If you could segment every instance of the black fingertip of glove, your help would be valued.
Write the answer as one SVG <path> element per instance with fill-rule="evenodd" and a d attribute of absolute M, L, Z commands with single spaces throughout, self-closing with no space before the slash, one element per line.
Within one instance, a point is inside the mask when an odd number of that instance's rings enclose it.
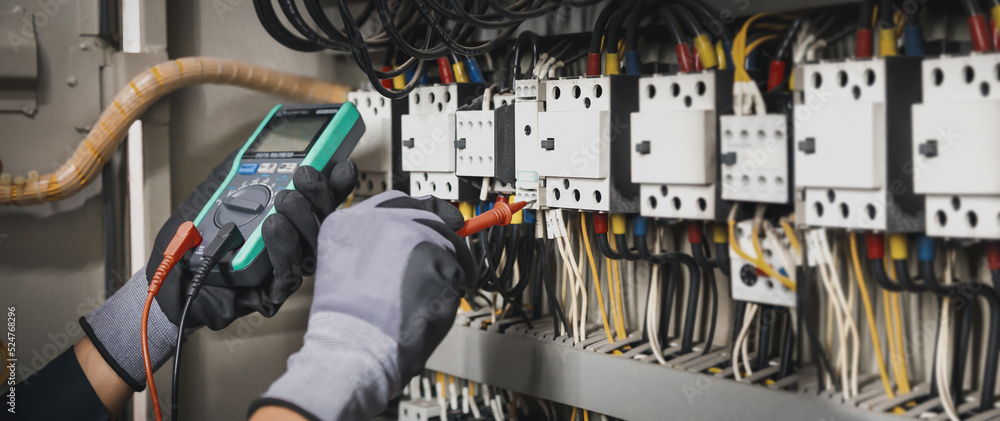
<path fill-rule="evenodd" d="M 305 197 L 317 213 L 320 219 L 324 218 L 335 210 L 339 203 L 327 183 L 327 179 L 319 171 L 312 167 L 308 166 L 301 166 L 294 172 L 293 179 L 295 190 Z"/>
<path fill-rule="evenodd" d="M 275 198 L 274 205 L 276 214 L 283 215 L 289 223 L 288 229 L 297 231 L 298 237 L 305 249 L 304 253 L 310 256 L 316 256 L 319 227 L 320 222 L 313 210 L 309 200 L 300 192 L 293 190 L 285 190 L 278 193 Z M 280 250 L 284 252 L 289 249 L 281 248 L 275 249 L 271 250 Z M 276 215 L 270 215 L 269 219 Z"/>
<path fill-rule="evenodd" d="M 358 170 L 356 164 L 350 160 L 346 160 L 336 164 L 332 170 L 329 179 L 329 184 L 330 188 L 334 193 L 338 201 L 338 205 L 344 201 L 351 194 L 358 184 Z"/>
<path fill-rule="evenodd" d="M 433 230 L 443 236 L 451 242 L 455 251 L 454 255 L 461 267 L 464 273 L 464 277 L 456 278 L 456 282 L 455 287 L 460 294 L 467 294 L 476 290 L 478 270 L 475 259 L 473 257 L 471 251 L 464 240 L 448 227 L 436 221 L 423 219 L 417 219 L 415 221 Z"/>
<path fill-rule="evenodd" d="M 424 210 L 433 213 L 439 217 L 445 225 L 452 231 L 457 231 L 463 227 L 465 221 L 464 217 L 459 210 L 448 202 L 435 197 L 429 196 L 420 199 L 406 196 L 389 199 L 377 205 L 377 207 L 388 208 L 403 208 Z"/>

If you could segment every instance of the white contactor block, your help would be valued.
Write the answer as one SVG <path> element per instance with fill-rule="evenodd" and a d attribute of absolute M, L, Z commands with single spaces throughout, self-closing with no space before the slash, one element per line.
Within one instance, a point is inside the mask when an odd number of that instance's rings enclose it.
<path fill-rule="evenodd" d="M 460 111 L 456 113 L 457 126 L 455 130 L 456 134 L 455 146 L 456 152 L 456 174 L 460 176 L 483 177 L 495 177 L 494 157 L 496 142 L 494 122 L 494 110 L 478 111 Z"/>
<path fill-rule="evenodd" d="M 617 74 L 613 76 L 570 78 L 550 80 L 545 83 L 546 96 L 545 111 L 538 114 L 536 151 L 538 176 L 545 179 L 545 206 L 559 208 L 620 213 L 637 212 L 637 186 L 630 180 L 628 152 L 629 144 L 629 115 L 637 109 L 636 90 L 637 77 Z"/>
<path fill-rule="evenodd" d="M 694 74 L 642 77 L 639 83 L 639 111 L 633 114 L 631 120 L 631 177 L 633 182 L 640 184 L 640 212 L 643 216 L 708 220 L 715 220 L 717 203 L 716 150 L 716 73 L 711 71 Z"/>
<path fill-rule="evenodd" d="M 402 159 L 402 170 L 412 172 L 455 172 L 455 150 L 454 146 L 456 123 L 456 112 L 458 104 L 455 84 L 443 85 L 420 86 L 414 89 L 409 96 L 409 113 L 401 117 Z"/>
<path fill-rule="evenodd" d="M 795 109 L 794 177 L 796 189 L 804 191 L 798 197 L 799 222 L 809 226 L 896 232 L 914 232 L 922 229 L 922 200 L 913 192 L 913 177 L 906 164 L 911 158 L 910 132 L 911 106 L 920 100 L 920 75 L 912 70 L 919 66 L 919 58 L 899 56 L 857 61 L 832 62 L 805 65 L 801 72 L 804 94 Z"/>
<path fill-rule="evenodd" d="M 975 54 L 970 56 L 929 59 L 922 63 L 923 87 L 923 103 L 913 105 L 912 169 L 916 192 L 926 195 L 925 227 L 928 235 L 938 237 L 1000 239 L 1000 167 L 995 162 L 1000 153 L 1000 87 L 996 77 L 1000 60 L 997 56 Z"/>
<path fill-rule="evenodd" d="M 784 113 L 760 116 L 755 115 L 743 116 L 728 115 L 720 117 L 721 135 L 720 152 L 722 200 L 780 204 L 786 204 L 790 202 L 791 183 L 790 178 L 788 120 Z"/>
<path fill-rule="evenodd" d="M 359 182 L 354 194 L 361 196 L 372 196 L 387 191 L 393 187 L 393 147 L 392 142 L 393 108 L 393 102 L 374 91 L 355 91 L 348 94 L 348 99 L 356 106 L 366 126 L 365 132 L 352 153 L 351 158 L 358 168 L 358 176 Z"/>

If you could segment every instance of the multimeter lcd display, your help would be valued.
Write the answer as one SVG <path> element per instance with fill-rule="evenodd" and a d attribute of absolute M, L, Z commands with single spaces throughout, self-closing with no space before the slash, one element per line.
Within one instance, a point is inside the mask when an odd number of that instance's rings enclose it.
<path fill-rule="evenodd" d="M 329 120 L 329 116 L 318 116 L 316 117 L 300 117 L 284 119 L 276 119 L 262 131 L 257 141 L 252 147 L 251 152 L 304 152 L 319 132 Z"/>

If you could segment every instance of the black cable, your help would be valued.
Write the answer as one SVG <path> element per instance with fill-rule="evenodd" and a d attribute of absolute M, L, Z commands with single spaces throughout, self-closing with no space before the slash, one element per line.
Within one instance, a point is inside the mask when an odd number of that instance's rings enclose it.
<path fill-rule="evenodd" d="M 639 0 L 626 0 L 629 1 L 613 14 L 607 26 L 606 35 L 604 43 L 604 52 L 610 54 L 618 54 L 618 47 L 619 33 L 626 18 L 637 4 Z"/>
<path fill-rule="evenodd" d="M 711 301 L 712 309 L 710 314 L 709 331 L 706 338 L 702 355 L 706 355 L 711 351 L 714 341 L 718 316 L 719 298 L 719 292 L 714 273 L 714 269 L 705 269 L 705 275 L 709 288 L 708 290 L 711 295 Z"/>
<path fill-rule="evenodd" d="M 779 369 L 779 378 L 785 378 L 790 375 L 793 370 L 792 363 L 794 348 L 794 333 L 791 325 L 792 321 L 790 312 L 786 309 L 783 313 L 783 327 L 784 329 L 782 343 L 781 357 Z"/>
<path fill-rule="evenodd" d="M 780 46 L 775 55 L 775 59 L 783 60 L 790 54 L 792 41 L 795 39 L 797 33 L 801 28 L 803 22 L 803 18 L 796 18 L 787 32 L 780 45 Z"/>
<path fill-rule="evenodd" d="M 857 28 L 862 29 L 866 29 L 871 28 L 872 15 L 874 10 L 874 0 L 863 0 L 861 5 L 858 24 Z"/>
<path fill-rule="evenodd" d="M 591 35 L 591 42 L 589 52 L 590 53 L 596 54 L 601 52 L 601 41 L 606 27 L 611 16 L 621 1 L 622 0 L 611 0 L 602 10 L 595 22 L 594 29 Z"/>
<path fill-rule="evenodd" d="M 756 370 L 762 370 L 768 367 L 770 359 L 770 347 L 772 324 L 774 317 L 773 309 L 768 305 L 761 305 L 760 317 L 758 321 L 759 327 L 757 332 L 758 336 L 757 347 L 757 359 Z"/>
<path fill-rule="evenodd" d="M 327 49 L 338 51 L 347 51 L 349 47 L 343 44 L 347 41 L 346 36 L 339 40 L 341 34 L 336 31 L 337 38 L 331 39 L 321 36 L 311 29 L 299 12 L 294 0 L 279 0 L 279 6 L 282 10 L 287 20 L 297 32 L 306 38 L 308 41 Z"/>
<path fill-rule="evenodd" d="M 172 376 L 171 412 L 171 420 L 179 420 L 179 386 L 181 353 L 185 320 L 194 297 L 189 295 L 186 299 L 181 315 L 177 338 L 177 344 L 175 350 L 174 362 Z"/>
<path fill-rule="evenodd" d="M 962 0 L 963 7 L 969 16 L 974 16 L 980 13 L 980 9 L 977 0 Z"/>
<path fill-rule="evenodd" d="M 254 5 L 257 16 L 265 30 L 273 39 L 288 48 L 296 51 L 307 52 L 314 52 L 322 50 L 323 48 L 297 36 L 288 31 L 281 23 L 274 10 L 270 0 L 254 0 Z"/>
<path fill-rule="evenodd" d="M 814 329 L 819 324 L 812 316 L 812 312 L 806 310 L 802 312 L 804 329 L 809 340 L 811 349 L 814 355 L 814 362 L 817 366 L 818 390 L 825 390 L 825 384 L 823 377 L 823 370 L 833 380 L 832 383 L 836 392 L 840 393 L 840 386 L 836 379 L 832 366 L 818 338 L 817 333 Z M 805 267 L 802 271 L 802 275 L 797 278 L 801 280 L 796 291 L 801 291 L 802 294 L 798 308 L 803 309 L 807 309 L 805 301 L 809 295 L 812 279 L 812 268 Z"/>
<path fill-rule="evenodd" d="M 724 41 L 731 42 L 732 38 L 731 32 L 726 24 L 719 19 L 720 13 L 711 9 L 701 1 L 697 0 L 672 0 L 676 3 L 682 4 L 691 10 L 694 10 L 702 15 L 705 20 L 703 22 L 705 27 L 709 29 L 715 36 L 720 38 Z M 713 30 L 714 27 L 719 27 L 718 31 Z"/>
<path fill-rule="evenodd" d="M 965 367 L 968 359 L 968 355 L 970 347 L 971 329 L 973 311 L 972 300 L 964 300 L 965 304 L 961 310 L 962 314 L 959 324 L 957 339 L 953 343 L 953 361 L 951 390 L 954 402 L 964 402 L 964 397 L 963 389 L 964 383 Z"/>
<path fill-rule="evenodd" d="M 948 285 L 942 285 L 938 282 L 932 261 L 921 261 L 920 272 L 928 290 L 947 299 L 957 296 L 964 297 L 974 294 L 984 298 L 989 306 L 989 323 L 990 328 L 987 343 L 987 351 L 979 406 L 979 410 L 984 412 L 993 408 L 995 398 L 994 393 L 996 384 L 998 364 L 1000 360 L 1000 298 L 995 290 L 987 285 L 978 283 L 959 283 Z"/>
<path fill-rule="evenodd" d="M 497 11 L 497 14 L 515 20 L 523 20 L 541 16 L 558 7 L 558 4 L 550 3 L 555 7 L 545 7 L 525 12 L 515 11 L 503 6 L 496 0 L 488 0 L 488 3 L 493 10 Z"/>
<path fill-rule="evenodd" d="M 425 70 L 425 61 L 420 61 L 417 67 L 413 78 L 400 90 L 389 90 L 382 86 L 381 82 L 376 76 L 372 68 L 371 61 L 367 49 L 360 38 L 360 31 L 356 22 L 351 15 L 345 0 L 338 1 L 338 3 L 348 36 L 351 41 L 357 48 L 352 48 L 351 50 L 355 60 L 362 68 L 375 90 L 385 97 L 392 99 L 397 99 L 402 98 L 409 94 L 418 84 Z M 386 28 L 388 33 L 399 35 L 394 26 L 390 28 Z M 383 3 L 387 0 L 373 0 L 378 3 Z M 427 44 L 431 40 L 430 36 L 427 36 Z M 391 26 L 391 17 L 388 24 Z M 399 48 L 400 44 L 394 42 Z M 382 12 L 381 7 L 378 11 Z"/>
<path fill-rule="evenodd" d="M 685 43 L 685 37 L 679 23 L 673 13 L 668 10 L 662 9 L 658 9 L 659 14 L 663 19 L 674 40 L 674 43 L 678 45 Z"/>
<path fill-rule="evenodd" d="M 543 239 L 545 246 L 539 273 L 541 274 L 540 278 L 543 282 L 544 288 L 549 299 L 550 309 L 553 315 L 553 328 L 556 330 L 554 336 L 558 336 L 558 326 L 560 322 L 567 333 L 572 332 L 569 325 L 556 298 L 554 280 L 549 276 L 547 271 L 548 259 L 552 251 L 552 244 L 553 240 L 549 239 Z"/>
<path fill-rule="evenodd" d="M 640 0 L 631 11 L 627 17 L 625 22 L 626 30 L 626 51 L 638 51 L 639 23 L 644 1 Z"/>
<path fill-rule="evenodd" d="M 596 234 L 598 244 L 601 251 L 604 256 L 611 259 L 616 260 L 622 259 L 621 255 L 615 251 L 611 249 L 606 233 L 602 234 Z M 637 245 L 639 242 L 637 238 Z"/>
<path fill-rule="evenodd" d="M 879 10 L 878 24 L 880 29 L 888 29 L 894 27 L 893 21 L 892 4 L 892 0 L 882 0 Z"/>
<path fill-rule="evenodd" d="M 532 50 L 532 55 L 531 64 L 527 72 L 530 74 L 537 65 L 539 55 L 538 48 L 538 37 L 536 33 L 532 31 L 524 31 L 516 38 L 515 45 L 513 52 L 513 58 L 511 76 L 511 86 L 514 86 L 515 82 L 513 82 L 521 77 L 521 69 L 520 65 L 521 59 L 521 48 L 524 43 L 530 43 Z"/>
<path fill-rule="evenodd" d="M 672 317 L 674 300 L 677 284 L 676 266 L 672 264 L 663 264 L 661 276 L 666 278 L 666 283 L 664 292 L 661 298 L 660 309 L 659 336 L 661 339 L 659 343 L 663 346 L 669 345 L 668 341 L 670 338 L 669 334 Z"/>
<path fill-rule="evenodd" d="M 627 242 L 626 235 L 624 234 L 614 234 L 615 240 L 616 241 L 617 251 L 621 256 L 623 258 L 631 261 L 638 260 L 642 257 L 635 252 L 632 251 Z"/>
<path fill-rule="evenodd" d="M 666 6 L 671 12 L 674 15 L 686 26 L 692 38 L 699 36 L 703 33 L 703 29 L 694 16 L 687 8 L 675 3 L 667 3 Z"/>
<path fill-rule="evenodd" d="M 910 276 L 908 263 L 906 259 L 894 259 L 893 262 L 896 274 L 896 278 L 902 288 L 912 292 L 922 292 L 926 291 L 926 287 L 924 285 L 915 283 Z"/>
<path fill-rule="evenodd" d="M 455 38 L 449 35 L 434 16 L 432 12 L 428 8 L 424 0 L 410 0 L 414 2 L 418 11 L 424 18 L 431 28 L 450 50 L 456 53 L 467 56 L 478 56 L 490 51 L 498 45 L 505 42 L 514 32 L 520 23 L 518 23 L 501 31 L 496 37 L 485 43 L 475 46 L 466 46 L 458 43 Z M 347 0 L 341 0 L 342 3 Z M 378 1 L 386 1 L 384 0 L 375 0 Z"/>
<path fill-rule="evenodd" d="M 883 288 L 889 291 L 896 292 L 900 292 L 904 291 L 903 287 L 889 279 L 884 264 L 883 259 L 879 258 L 874 259 L 869 259 L 872 265 L 873 271 L 873 276 L 878 284 Z"/>
<path fill-rule="evenodd" d="M 476 16 L 471 15 L 464 10 L 458 3 L 458 0 L 450 0 L 452 6 L 458 13 L 459 19 L 455 20 L 460 20 L 480 29 L 501 29 L 521 23 L 524 19 L 511 20 L 507 19 L 496 21 L 483 20 Z M 436 4 L 435 0 L 430 0 L 429 4 Z"/>

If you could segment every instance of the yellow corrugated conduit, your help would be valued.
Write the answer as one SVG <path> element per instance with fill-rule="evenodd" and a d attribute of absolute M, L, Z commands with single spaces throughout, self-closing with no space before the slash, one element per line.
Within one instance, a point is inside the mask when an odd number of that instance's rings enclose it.
<path fill-rule="evenodd" d="M 0 178 L 0 204 L 28 205 L 64 199 L 76 193 L 95 179 L 125 136 L 130 125 L 160 98 L 180 88 L 196 84 L 221 84 L 238 86 L 309 103 L 345 102 L 350 87 L 295 75 L 239 61 L 209 57 L 188 57 L 161 63 L 139 74 L 116 95 L 111 105 L 101 114 L 100 118 L 70 158 L 53 173 L 40 176 L 37 171 L 30 171 L 28 176 L 3 174 Z"/>

